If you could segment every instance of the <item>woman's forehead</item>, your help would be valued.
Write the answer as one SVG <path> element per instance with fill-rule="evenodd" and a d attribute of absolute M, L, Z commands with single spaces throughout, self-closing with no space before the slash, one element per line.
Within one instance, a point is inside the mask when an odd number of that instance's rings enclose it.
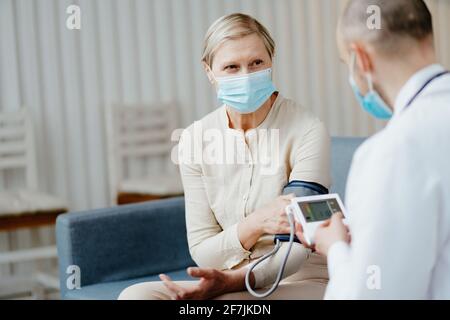
<path fill-rule="evenodd" d="M 214 63 L 218 63 L 222 64 L 228 61 L 237 61 L 246 60 L 258 57 L 261 58 L 265 56 L 269 56 L 263 40 L 256 34 L 252 34 L 247 36 L 235 39 L 230 39 L 226 41 L 219 46 L 215 52 L 214 59 Z"/>

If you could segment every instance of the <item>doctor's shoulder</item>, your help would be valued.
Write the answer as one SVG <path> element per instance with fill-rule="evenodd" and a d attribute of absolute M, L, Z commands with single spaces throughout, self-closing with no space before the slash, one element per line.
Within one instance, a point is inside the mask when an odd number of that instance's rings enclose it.
<path fill-rule="evenodd" d="M 356 151 L 354 154 L 353 161 L 359 164 L 364 163 L 370 166 L 377 164 L 379 168 L 384 167 L 393 169 L 398 165 L 400 166 L 406 162 L 420 164 L 423 160 L 423 154 L 421 146 L 420 137 L 411 130 L 405 127 L 403 131 L 397 127 L 402 124 L 397 123 L 393 126 L 389 125 L 384 129 L 368 138 Z"/>

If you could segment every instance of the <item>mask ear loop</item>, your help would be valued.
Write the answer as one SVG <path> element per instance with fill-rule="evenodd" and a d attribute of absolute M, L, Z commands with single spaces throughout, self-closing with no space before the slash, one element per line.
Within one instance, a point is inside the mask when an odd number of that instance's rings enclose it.
<path fill-rule="evenodd" d="M 373 92 L 374 90 L 373 86 L 372 75 L 370 73 L 366 73 L 366 77 L 368 82 L 369 92 Z"/>
<path fill-rule="evenodd" d="M 351 81 L 354 82 L 354 74 L 356 62 L 356 53 L 353 51 L 352 53 L 350 67 L 350 73 Z M 369 92 L 373 92 L 374 91 L 372 77 L 371 73 L 366 73 L 366 77 L 368 84 Z"/>
<path fill-rule="evenodd" d="M 212 79 L 215 83 L 216 84 L 218 83 L 217 79 L 214 74 L 214 73 L 209 65 L 207 65 L 207 71 L 212 77 Z"/>
<path fill-rule="evenodd" d="M 349 74 L 350 72 L 349 79 L 350 83 L 354 84 L 356 87 L 356 83 L 354 79 L 355 66 L 356 60 L 356 54 L 353 50 L 352 52 L 350 61 Z"/>

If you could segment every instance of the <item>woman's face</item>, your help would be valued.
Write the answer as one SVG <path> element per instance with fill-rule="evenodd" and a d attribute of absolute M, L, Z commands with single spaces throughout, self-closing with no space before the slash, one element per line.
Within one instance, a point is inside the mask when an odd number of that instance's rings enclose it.
<path fill-rule="evenodd" d="M 215 78 L 248 74 L 267 69 L 272 67 L 272 61 L 262 39 L 256 34 L 252 34 L 241 38 L 233 40 L 229 40 L 223 43 L 216 51 L 211 68 Z M 210 77 L 212 83 L 214 78 Z"/>

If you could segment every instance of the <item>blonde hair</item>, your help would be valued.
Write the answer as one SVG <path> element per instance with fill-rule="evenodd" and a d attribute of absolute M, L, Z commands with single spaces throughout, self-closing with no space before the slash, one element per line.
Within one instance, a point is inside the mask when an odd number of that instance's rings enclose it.
<path fill-rule="evenodd" d="M 271 59 L 272 59 L 275 53 L 275 42 L 266 28 L 254 18 L 248 15 L 240 13 L 236 13 L 227 15 L 220 18 L 213 23 L 208 30 L 205 37 L 202 57 L 202 61 L 206 63 L 210 67 L 212 67 L 215 52 L 221 44 L 228 40 L 237 39 L 253 34 L 257 34 L 262 39 Z"/>

